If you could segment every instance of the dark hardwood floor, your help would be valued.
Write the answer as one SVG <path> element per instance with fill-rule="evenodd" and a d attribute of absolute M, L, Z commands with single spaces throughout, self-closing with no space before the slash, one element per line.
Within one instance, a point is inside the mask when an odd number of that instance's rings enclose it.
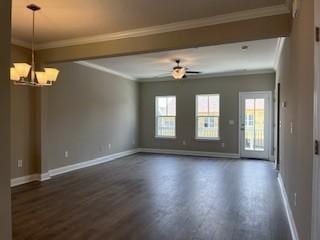
<path fill-rule="evenodd" d="M 96 239 L 100 240 L 111 239 L 162 239 L 184 239 L 247 240 L 291 240 L 290 233 L 280 192 L 277 182 L 277 174 L 271 163 L 265 161 L 243 160 L 218 160 L 207 158 L 149 154 L 137 154 L 104 164 L 84 169 L 58 176 L 47 182 L 27 184 L 13 189 L 13 239 L 43 240 L 54 239 L 60 240 L 85 239 Z"/>

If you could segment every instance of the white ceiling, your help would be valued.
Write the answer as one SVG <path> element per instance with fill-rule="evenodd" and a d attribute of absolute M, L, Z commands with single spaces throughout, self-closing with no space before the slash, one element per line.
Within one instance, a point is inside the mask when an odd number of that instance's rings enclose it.
<path fill-rule="evenodd" d="M 174 59 L 181 59 L 181 65 L 195 71 L 201 71 L 203 75 L 212 74 L 224 74 L 236 72 L 268 70 L 273 70 L 274 64 L 276 60 L 276 52 L 278 39 L 263 40 L 221 45 L 179 50 L 159 52 L 146 54 L 90 60 L 81 63 L 111 73 L 127 77 L 133 79 L 149 79 L 158 80 L 166 76 L 170 76 L 170 72 L 175 65 Z M 248 46 L 247 50 L 242 50 L 241 46 Z"/>
<path fill-rule="evenodd" d="M 247 10 L 267 7 L 284 4 L 286 0 L 13 0 L 12 15 L 12 32 L 13 38 L 28 42 L 31 40 L 31 29 L 32 15 L 30 10 L 26 9 L 26 5 L 33 3 L 42 7 L 41 11 L 37 13 L 36 20 L 36 43 L 45 43 L 70 39 L 93 36 L 103 34 L 107 34 L 154 26 L 210 17 Z"/>

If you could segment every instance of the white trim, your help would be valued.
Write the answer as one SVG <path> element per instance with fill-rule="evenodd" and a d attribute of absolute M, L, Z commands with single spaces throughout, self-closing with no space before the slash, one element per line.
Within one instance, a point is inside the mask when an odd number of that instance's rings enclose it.
<path fill-rule="evenodd" d="M 76 61 L 73 63 L 79 64 L 83 66 L 87 67 L 100 71 L 108 73 L 114 75 L 130 80 L 136 80 L 135 78 L 130 76 L 114 70 L 108 68 L 103 66 L 86 61 Z"/>
<path fill-rule="evenodd" d="M 281 38 L 278 38 L 277 44 L 275 52 L 274 60 L 274 64 L 273 66 L 275 71 L 277 71 L 279 66 L 281 54 L 282 52 L 285 40 L 285 38 L 283 37 L 279 37 Z"/>
<path fill-rule="evenodd" d="M 239 139 L 238 145 L 239 147 L 239 152 L 241 157 L 249 157 L 247 156 L 242 156 L 242 144 L 241 140 L 243 136 L 243 131 L 241 130 L 242 114 L 242 98 L 247 95 L 256 95 L 263 94 L 267 96 L 268 104 L 267 113 L 268 125 L 265 127 L 268 128 L 264 131 L 267 131 L 267 138 L 266 140 L 268 144 L 267 155 L 267 159 L 272 161 L 272 133 L 272 123 L 273 119 L 272 118 L 272 113 L 273 103 L 272 101 L 273 97 L 273 92 L 271 91 L 255 91 L 251 92 L 239 92 L 239 114 L 238 118 L 239 118 L 238 124 L 239 134 L 238 133 Z"/>
<path fill-rule="evenodd" d="M 66 166 L 59 168 L 49 170 L 47 173 L 37 174 L 30 175 L 17 178 L 11 179 L 11 187 L 13 187 L 32 182 L 39 181 L 44 181 L 48 180 L 52 177 L 58 175 L 76 170 L 92 166 L 104 163 L 109 162 L 116 159 L 134 154 L 139 152 L 139 149 L 134 149 L 130 150 L 113 154 L 102 157 L 87 161 L 76 164 Z"/>
<path fill-rule="evenodd" d="M 195 79 L 197 80 L 200 79 L 215 78 L 220 77 L 239 76 L 255 75 L 262 74 L 266 74 L 275 73 L 275 69 L 258 69 L 256 70 L 238 70 L 225 72 L 215 73 L 192 75 L 188 76 L 187 79 L 179 80 L 179 81 L 183 81 Z M 136 80 L 139 82 L 151 82 L 170 81 L 177 81 L 172 78 L 173 77 L 168 75 L 167 77 L 144 78 L 140 78 Z"/>
<path fill-rule="evenodd" d="M 11 187 L 13 187 L 28 183 L 38 181 L 45 181 L 50 179 L 50 177 L 49 173 L 45 173 L 41 174 L 34 174 L 20 177 L 11 179 Z"/>
<path fill-rule="evenodd" d="M 117 159 L 123 157 L 135 154 L 141 152 L 150 153 L 169 154 L 180 155 L 197 156 L 208 157 L 225 158 L 229 158 L 236 159 L 240 158 L 240 155 L 236 153 L 224 153 L 206 152 L 196 151 L 176 150 L 162 149 L 140 148 L 130 150 L 109 155 L 101 157 L 91 160 L 75 164 L 69 165 L 59 168 L 49 170 L 47 173 L 37 174 L 30 175 L 17 178 L 11 179 L 11 187 L 13 187 L 32 182 L 39 181 L 45 181 L 51 179 L 51 177 L 66 173 L 84 168 L 109 162 Z"/>
<path fill-rule="evenodd" d="M 319 226 L 320 222 L 320 156 L 314 155 L 313 160 L 313 190 L 312 203 L 313 201 L 312 210 L 312 235 L 311 240 L 318 240 L 320 237 L 320 230 Z M 314 76 L 315 74 L 314 81 L 314 118 L 313 135 L 314 140 L 320 140 L 320 104 L 319 106 L 320 97 L 320 43 L 315 41 L 314 52 L 314 65 L 315 71 Z M 320 6 L 320 0 L 315 0 L 314 7 L 315 13 L 314 11 L 315 19 L 315 27 L 320 27 L 320 16 L 319 12 Z"/>
<path fill-rule="evenodd" d="M 155 129 L 154 135 L 156 139 L 176 139 L 176 114 L 174 115 L 172 115 L 158 116 L 157 112 L 158 110 L 158 98 L 166 98 L 166 114 L 168 114 L 168 98 L 174 98 L 175 100 L 175 110 L 176 108 L 176 95 L 158 95 L 154 97 L 155 101 L 155 113 L 154 111 L 155 117 L 155 122 L 154 131 Z M 174 132 L 174 136 L 168 136 L 158 135 L 158 118 L 161 117 L 174 117 L 175 119 L 175 125 Z"/>
<path fill-rule="evenodd" d="M 269 160 L 274 162 L 275 160 L 275 156 L 274 155 L 270 155 L 269 158 Z"/>
<path fill-rule="evenodd" d="M 123 39 L 129 38 L 146 36 L 151 35 L 197 28 L 227 23 L 247 20 L 254 19 L 262 17 L 274 16 L 279 15 L 286 14 L 290 13 L 289 8 L 284 4 L 254 9 L 235 12 L 221 15 L 198 19 L 182 21 L 174 23 L 167 24 L 149 27 L 141 28 L 131 30 L 99 35 L 88 37 L 77 38 L 65 40 L 49 42 L 41 44 L 36 44 L 36 49 L 38 50 L 71 46 L 101 42 Z M 21 43 L 22 41 L 14 40 Z"/>
<path fill-rule="evenodd" d="M 79 163 L 66 166 L 59 168 L 49 170 L 49 173 L 50 177 L 66 173 L 80 169 L 92 166 L 97 165 L 115 160 L 116 159 L 134 154 L 138 152 L 138 150 L 137 149 L 133 149 L 131 150 L 130 150 L 113 154 L 101 157 L 91 160 Z"/>
<path fill-rule="evenodd" d="M 50 179 L 51 177 L 48 171 L 47 173 L 45 173 L 39 174 L 39 181 L 45 181 Z"/>
<path fill-rule="evenodd" d="M 14 38 L 11 39 L 11 44 L 26 48 L 31 49 L 31 43 L 21 40 Z"/>
<path fill-rule="evenodd" d="M 139 151 L 140 152 L 148 153 L 165 154 L 179 155 L 194 156 L 208 157 L 223 158 L 227 158 L 238 159 L 240 158 L 240 154 L 236 153 L 226 153 L 212 152 L 194 151 L 184 150 L 164 149 L 160 149 L 144 148 L 140 148 Z"/>
<path fill-rule="evenodd" d="M 293 240 L 299 240 L 299 237 L 295 223 L 293 215 L 288 198 L 286 191 L 285 186 L 282 179 L 281 175 L 279 173 L 278 177 L 278 181 L 280 188 L 283 201 L 287 216 L 290 228 L 291 234 Z"/>
<path fill-rule="evenodd" d="M 221 104 L 221 94 L 219 93 L 214 93 L 206 94 L 202 93 L 200 94 L 196 94 L 195 97 L 195 136 L 194 136 L 196 141 L 197 140 L 202 141 L 200 140 L 209 141 L 220 141 L 220 133 L 221 133 L 220 129 L 220 125 L 221 121 L 220 122 Z M 219 103 L 219 107 L 218 124 L 218 136 L 216 137 L 199 137 L 198 134 L 198 121 L 199 117 L 218 117 L 216 116 L 211 115 L 209 116 L 199 116 L 198 113 L 198 98 L 201 96 L 207 96 L 208 98 L 208 114 L 210 110 L 209 111 L 210 106 L 209 101 L 210 96 L 218 96 Z"/>
<path fill-rule="evenodd" d="M 320 208 L 319 204 L 320 198 L 319 200 L 320 192 L 320 160 L 315 157 L 315 158 L 313 162 L 313 190 L 312 203 L 313 201 L 312 208 L 312 240 L 318 240 L 320 232 L 319 228 L 320 218 L 319 208 Z"/>
<path fill-rule="evenodd" d="M 30 175 L 17 178 L 11 179 L 11 187 L 13 187 L 28 183 L 36 181 L 40 181 L 40 175 L 38 174 L 32 174 L 34 175 Z"/>

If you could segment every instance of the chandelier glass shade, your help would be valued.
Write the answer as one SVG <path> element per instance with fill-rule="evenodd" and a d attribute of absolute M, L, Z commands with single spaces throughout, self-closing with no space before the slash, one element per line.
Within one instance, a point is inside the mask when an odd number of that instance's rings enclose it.
<path fill-rule="evenodd" d="M 32 33 L 32 59 L 31 64 L 25 63 L 13 63 L 13 67 L 10 68 L 10 79 L 15 85 L 36 86 L 51 86 L 57 79 L 60 70 L 53 68 L 44 68 L 43 71 L 36 71 L 35 64 L 35 51 L 34 47 L 35 33 L 35 13 L 41 9 L 41 8 L 33 4 L 27 6 L 27 8 L 31 10 L 33 14 Z"/>

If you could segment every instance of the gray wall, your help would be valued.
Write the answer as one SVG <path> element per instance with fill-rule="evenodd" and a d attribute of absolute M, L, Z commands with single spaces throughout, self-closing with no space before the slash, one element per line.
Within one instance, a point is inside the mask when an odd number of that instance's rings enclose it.
<path fill-rule="evenodd" d="M 311 238 L 312 187 L 313 146 L 313 95 L 314 73 L 314 21 L 313 17 L 314 5 L 314 1 L 301 1 L 301 9 L 299 13 L 298 18 L 293 21 L 292 34 L 285 42 L 282 54 L 277 78 L 281 85 L 281 102 L 286 101 L 288 106 L 285 108 L 281 107 L 280 118 L 281 118 L 280 141 L 280 172 L 283 179 L 300 238 L 307 240 Z M 297 193 L 297 206 L 294 206 L 294 194 Z M 293 133 L 291 134 L 290 127 L 292 121 L 293 127 Z"/>
<path fill-rule="evenodd" d="M 275 74 L 262 74 L 260 75 L 254 75 L 208 78 L 210 79 L 196 79 L 179 81 L 147 82 L 140 84 L 140 144 L 141 148 L 173 149 L 230 153 L 238 153 L 238 120 L 239 92 L 248 91 L 274 91 L 275 83 Z M 199 141 L 195 140 L 195 95 L 200 94 L 220 93 L 220 133 L 221 141 Z M 155 139 L 155 96 L 159 95 L 175 95 L 177 108 L 176 129 L 176 139 Z M 229 125 L 228 120 L 235 120 L 235 125 Z M 181 144 L 185 139 L 186 145 Z M 222 141 L 226 145 L 222 148 Z"/>
<path fill-rule="evenodd" d="M 132 81 L 128 80 L 103 72 L 73 63 L 64 63 L 54 65 L 62 72 L 58 80 L 54 86 L 48 88 L 48 94 L 47 119 L 45 135 L 45 156 L 49 169 L 57 168 L 63 166 L 93 159 L 110 154 L 132 149 L 138 147 L 138 84 Z M 65 151 L 69 151 L 69 157 L 65 159 Z M 111 150 L 107 145 L 111 143 Z"/>
<path fill-rule="evenodd" d="M 24 86 L 16 86 L 12 84 L 10 85 L 11 91 L 11 178 L 15 178 L 37 173 L 37 160 L 35 154 L 35 148 L 36 144 L 35 137 L 35 132 L 37 128 L 37 124 L 35 122 L 35 92 L 37 89 Z M 31 51 L 24 48 L 12 45 L 11 48 L 11 62 L 31 62 Z M 22 160 L 23 164 L 22 168 L 18 168 L 18 160 Z"/>
<path fill-rule="evenodd" d="M 0 107 L 1 111 L 0 118 L 0 240 L 7 240 L 11 239 L 11 217 L 10 188 L 10 89 L 9 74 L 10 54 L 11 22 L 10 24 L 11 6 L 11 1 L 0 1 L 0 52 Z"/>

